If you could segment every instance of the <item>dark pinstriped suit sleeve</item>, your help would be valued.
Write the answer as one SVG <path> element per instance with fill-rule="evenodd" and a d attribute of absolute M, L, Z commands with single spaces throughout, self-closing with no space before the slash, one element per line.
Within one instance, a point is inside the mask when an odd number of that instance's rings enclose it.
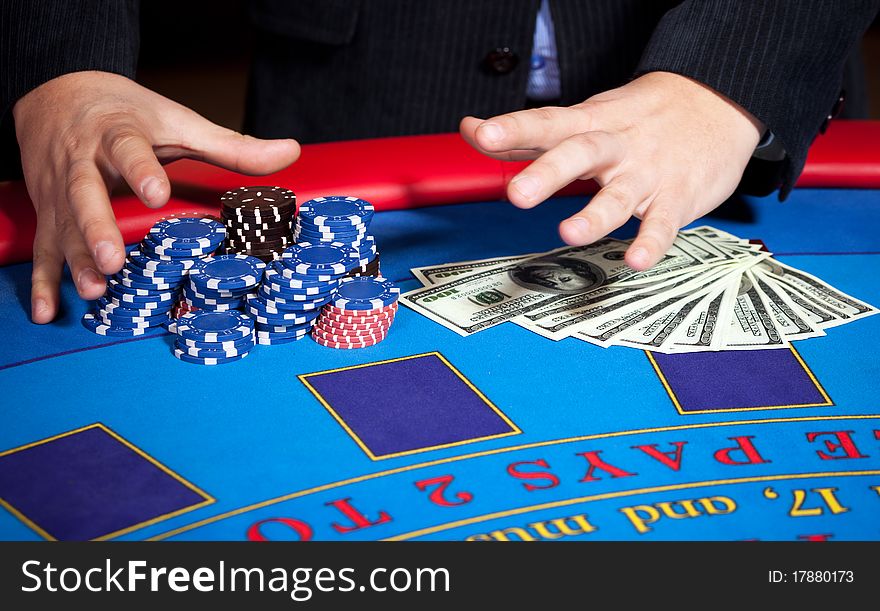
<path fill-rule="evenodd" d="M 0 175 L 10 175 L 13 166 L 18 164 L 18 152 L 15 142 L 11 114 L 11 108 L 19 98 L 38 86 L 60 75 L 83 70 L 99 70 L 134 77 L 139 43 L 139 0 L 0 0 L 0 135 Z"/>
<path fill-rule="evenodd" d="M 783 177 L 782 198 L 788 193 L 803 167 L 808 149 L 839 94 L 844 62 L 880 7 L 880 0 L 716 0 L 712 2 L 689 0 L 668 12 L 659 22 L 642 56 L 636 72 L 666 71 L 684 75 L 706 84 L 739 104 L 764 123 L 783 143 L 788 155 Z"/>

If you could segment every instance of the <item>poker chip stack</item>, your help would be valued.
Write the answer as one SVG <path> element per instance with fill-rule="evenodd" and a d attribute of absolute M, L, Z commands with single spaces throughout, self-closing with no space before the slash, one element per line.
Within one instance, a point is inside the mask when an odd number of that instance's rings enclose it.
<path fill-rule="evenodd" d="M 83 316 L 82 324 L 92 332 L 102 335 L 118 337 L 132 337 L 145 334 L 149 329 L 168 324 L 181 286 L 190 268 L 203 257 L 218 249 L 225 236 L 224 226 L 215 220 L 201 217 L 169 217 L 156 222 L 138 248 L 129 252 L 122 270 L 108 279 L 106 294 L 97 302 L 97 309 Z"/>
<path fill-rule="evenodd" d="M 341 243 L 357 249 L 357 259 L 355 267 L 347 274 L 351 276 L 359 276 L 364 275 L 379 276 L 379 257 L 375 240 L 369 233 L 369 225 L 374 215 L 374 206 L 365 200 L 349 196 L 329 196 L 316 198 L 301 204 L 295 223 L 294 238 L 297 243 Z"/>
<path fill-rule="evenodd" d="M 244 313 L 237 311 L 216 312 L 212 311 L 200 311 L 184 315 L 177 323 L 175 331 L 177 335 L 173 351 L 174 356 L 183 362 L 205 365 L 215 365 L 233 362 L 246 357 L 254 346 L 254 332 L 253 322 Z"/>
<path fill-rule="evenodd" d="M 274 345 L 292 342 L 303 338 L 310 330 L 322 307 L 328 303 L 338 283 L 356 264 L 357 249 L 338 243 L 315 243 L 302 242 L 286 249 L 279 260 L 269 265 L 264 273 L 263 282 L 257 294 L 247 298 L 246 311 L 254 318 L 256 331 L 256 343 L 263 345 Z"/>
<path fill-rule="evenodd" d="M 393 322 L 397 309 L 400 290 L 394 283 L 382 277 L 361 276 L 342 278 L 329 303 L 324 306 L 312 329 L 312 337 L 315 342 L 323 346 L 341 349 L 365 348 L 376 344 L 384 340 Z"/>
<path fill-rule="evenodd" d="M 276 260 L 284 249 L 293 244 L 292 229 L 292 222 L 296 215 L 296 197 L 292 191 L 281 187 L 258 186 L 256 187 L 243 187 L 226 192 L 221 198 L 221 214 L 227 230 L 227 238 L 224 245 L 226 254 L 246 254 L 260 259 L 265 262 Z"/>
<path fill-rule="evenodd" d="M 183 314 L 202 310 L 206 311 L 223 312 L 237 310 L 243 307 L 247 296 L 256 291 L 266 267 L 265 263 L 254 257 L 242 254 L 225 254 L 206 258 L 195 263 L 189 271 L 188 280 L 183 289 L 181 308 L 187 309 Z"/>

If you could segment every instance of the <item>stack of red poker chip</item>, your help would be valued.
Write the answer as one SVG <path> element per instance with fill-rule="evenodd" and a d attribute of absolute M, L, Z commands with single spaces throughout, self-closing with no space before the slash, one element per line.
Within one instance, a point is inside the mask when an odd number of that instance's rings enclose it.
<path fill-rule="evenodd" d="M 374 345 L 385 339 L 394 319 L 397 309 L 397 302 L 392 305 L 374 310 L 346 310 L 328 305 L 323 308 L 312 329 L 312 337 L 314 341 L 323 346 L 342 349 L 364 348 Z"/>
<path fill-rule="evenodd" d="M 312 337 L 316 343 L 327 347 L 344 349 L 363 348 L 377 344 L 385 339 L 396 314 L 400 290 L 391 282 L 382 277 L 359 276 L 342 278 L 337 286 L 329 303 L 324 306 L 312 330 Z"/>

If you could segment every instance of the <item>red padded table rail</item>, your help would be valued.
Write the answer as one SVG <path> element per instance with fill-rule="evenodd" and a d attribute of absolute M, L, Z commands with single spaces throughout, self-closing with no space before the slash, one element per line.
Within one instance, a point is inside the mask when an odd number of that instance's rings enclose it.
<path fill-rule="evenodd" d="M 300 160 L 291 167 L 269 176 L 249 177 L 194 161 L 182 160 L 169 165 L 167 171 L 172 183 L 172 199 L 160 210 L 147 209 L 130 192 L 113 196 L 113 206 L 124 240 L 128 243 L 139 241 L 154 222 L 163 216 L 186 211 L 217 212 L 219 193 L 238 186 L 268 184 L 293 188 L 300 202 L 320 195 L 341 194 L 360 196 L 374 203 L 378 210 L 401 209 L 472 201 L 504 199 L 506 183 L 527 163 L 497 161 L 476 153 L 457 133 L 339 142 L 304 146 Z M 825 135 L 818 137 L 810 151 L 805 169 L 797 183 L 802 187 L 880 188 L 880 121 L 834 121 Z M 23 182 L 0 183 L 0 265 L 30 259 L 35 225 L 35 215 Z M 578 181 L 564 190 L 562 194 L 584 194 L 596 191 L 593 181 Z"/>

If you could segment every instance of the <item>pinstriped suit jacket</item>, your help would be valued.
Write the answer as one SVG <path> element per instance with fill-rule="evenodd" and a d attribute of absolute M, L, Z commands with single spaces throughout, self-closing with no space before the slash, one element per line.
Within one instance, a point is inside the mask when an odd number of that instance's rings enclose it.
<path fill-rule="evenodd" d="M 468 114 L 485 117 L 523 107 L 538 0 L 252 0 L 248 9 L 257 32 L 249 89 L 245 130 L 261 137 L 291 136 L 305 142 L 456 130 L 459 118 Z M 772 130 L 788 152 L 780 173 L 787 190 L 800 172 L 809 146 L 839 95 L 845 61 L 880 7 L 878 0 L 550 0 L 558 47 L 563 105 L 573 104 L 648 71 L 667 70 L 697 79 L 739 103 Z M 0 5 L 0 110 L 6 143 L 10 145 L 9 109 L 21 95 L 51 78 L 70 71 L 96 69 L 134 76 L 138 44 L 138 2 L 134 0 L 1 0 Z M 489 51 L 506 47 L 521 60 L 506 74 L 486 69 L 483 61 Z"/>

